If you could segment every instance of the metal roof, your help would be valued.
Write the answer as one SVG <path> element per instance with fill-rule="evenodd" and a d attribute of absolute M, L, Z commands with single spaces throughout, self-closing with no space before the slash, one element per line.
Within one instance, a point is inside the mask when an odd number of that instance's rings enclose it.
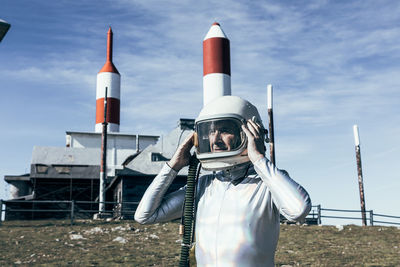
<path fill-rule="evenodd" d="M 63 165 L 59 166 L 55 165 L 47 166 L 43 166 L 31 165 L 31 172 L 30 177 L 35 179 L 39 178 L 54 179 L 99 179 L 100 175 L 100 165 L 95 166 L 91 165 L 92 166 L 85 166 L 73 165 L 67 166 Z"/>
<path fill-rule="evenodd" d="M 159 138 L 159 136 L 155 135 L 153 135 L 129 134 L 117 132 L 107 132 L 107 135 L 125 136 L 134 137 L 139 136 L 139 138 L 142 137 L 155 138 Z M 66 131 L 67 136 L 68 135 L 75 134 L 92 135 L 100 135 L 103 133 L 99 132 L 92 132 L 74 131 Z"/>
<path fill-rule="evenodd" d="M 19 175 L 6 175 L 4 176 L 4 180 L 8 182 L 11 181 L 30 181 L 30 175 L 28 172 L 27 174 Z"/>
<path fill-rule="evenodd" d="M 155 145 L 151 145 L 144 149 L 136 158 L 126 165 L 126 168 L 143 174 L 150 175 L 157 175 L 166 162 L 172 157 L 180 143 L 182 143 L 191 131 L 189 130 L 182 130 L 179 126 L 173 130 L 165 137 L 161 138 Z M 161 161 L 152 161 L 152 154 L 157 154 L 157 153 L 163 156 L 167 160 Z M 187 175 L 188 168 L 186 167 L 179 172 L 179 175 Z"/>

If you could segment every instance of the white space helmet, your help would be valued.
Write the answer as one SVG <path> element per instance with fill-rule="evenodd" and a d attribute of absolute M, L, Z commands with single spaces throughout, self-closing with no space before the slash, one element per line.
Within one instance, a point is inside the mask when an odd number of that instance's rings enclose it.
<path fill-rule="evenodd" d="M 222 96 L 212 101 L 204 106 L 195 122 L 196 140 L 195 139 L 196 150 L 196 154 L 201 163 L 203 168 L 207 170 L 223 170 L 230 169 L 234 166 L 250 161 L 245 150 L 247 147 L 247 138 L 241 127 L 248 120 L 253 119 L 262 127 L 262 122 L 256 107 L 249 102 L 237 96 Z M 220 140 L 223 133 L 225 142 Z"/>

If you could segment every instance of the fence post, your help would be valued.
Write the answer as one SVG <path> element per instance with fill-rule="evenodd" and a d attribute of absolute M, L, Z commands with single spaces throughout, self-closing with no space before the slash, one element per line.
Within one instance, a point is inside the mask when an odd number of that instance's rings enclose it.
<path fill-rule="evenodd" d="M 3 206 L 3 201 L 4 200 L 0 199 L 0 227 L 2 223 Z"/>
<path fill-rule="evenodd" d="M 370 226 L 373 226 L 373 210 L 370 210 Z"/>
<path fill-rule="evenodd" d="M 121 212 L 120 216 L 123 220 L 124 216 L 124 203 L 121 199 L 121 210 L 120 214 Z"/>
<path fill-rule="evenodd" d="M 71 225 L 73 225 L 74 221 L 74 208 L 75 202 L 76 201 L 72 200 L 70 206 L 71 204 L 71 212 L 70 217 L 71 221 Z"/>
<path fill-rule="evenodd" d="M 317 205 L 318 220 L 318 225 L 322 224 L 321 221 L 321 205 L 319 205 L 321 204 Z"/>

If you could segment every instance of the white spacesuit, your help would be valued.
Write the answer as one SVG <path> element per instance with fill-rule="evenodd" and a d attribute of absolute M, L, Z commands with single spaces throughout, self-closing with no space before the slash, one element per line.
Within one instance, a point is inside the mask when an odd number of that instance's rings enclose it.
<path fill-rule="evenodd" d="M 260 117 L 256 108 L 247 101 L 235 96 L 223 96 L 206 105 L 196 120 L 196 135 L 194 135 L 197 156 L 201 162 L 204 169 L 212 170 L 213 174 L 200 176 L 196 189 L 197 212 L 195 227 L 195 249 L 197 266 L 274 266 L 274 257 L 279 235 L 279 228 L 280 213 L 292 221 L 302 221 L 311 209 L 311 201 L 307 192 L 284 172 L 278 169 L 263 156 L 264 135 Z M 166 164 L 147 189 L 135 213 L 135 221 L 146 224 L 169 221 L 181 217 L 186 187 L 167 195 L 165 193 L 181 167 L 175 170 L 172 162 Z M 254 138 L 258 144 L 258 150 L 254 145 Z M 191 148 L 191 142 L 186 149 Z"/>

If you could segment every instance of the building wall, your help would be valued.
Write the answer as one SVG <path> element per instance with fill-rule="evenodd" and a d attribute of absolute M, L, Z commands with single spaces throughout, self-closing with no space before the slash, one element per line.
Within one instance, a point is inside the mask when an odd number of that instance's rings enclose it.
<path fill-rule="evenodd" d="M 12 199 L 15 199 L 23 196 L 30 195 L 32 192 L 32 188 L 29 181 L 10 181 L 12 182 L 8 182 L 10 186 L 9 187 L 10 194 Z"/>
<path fill-rule="evenodd" d="M 154 175 L 134 175 L 130 176 L 128 175 L 126 176 L 121 176 L 119 182 L 111 189 L 113 196 L 113 201 L 117 202 L 119 192 L 121 192 L 122 197 L 123 207 L 117 204 L 114 208 L 114 216 L 119 217 L 121 216 L 125 219 L 133 219 L 135 211 L 146 190 L 151 183 L 155 177 Z M 185 185 L 187 180 L 187 176 L 177 176 L 166 192 L 168 194 L 177 190 Z"/>
<path fill-rule="evenodd" d="M 107 135 L 108 149 L 112 148 L 120 150 L 142 150 L 148 146 L 154 144 L 158 141 L 158 136 L 129 135 L 127 134 L 114 134 L 110 133 Z M 67 144 L 70 138 L 70 146 L 76 148 L 97 148 L 101 147 L 101 133 L 80 133 L 69 132 L 67 135 Z M 139 147 L 137 147 L 137 137 Z"/>
<path fill-rule="evenodd" d="M 107 136 L 107 161 L 108 169 L 107 176 L 115 176 L 115 170 L 119 169 L 123 169 L 122 163 L 130 156 L 144 149 L 150 145 L 156 144 L 158 140 L 158 136 L 152 136 L 134 135 L 110 133 Z M 101 133 L 95 133 L 73 132 L 67 132 L 66 140 L 69 147 L 74 148 L 101 148 Z"/>

